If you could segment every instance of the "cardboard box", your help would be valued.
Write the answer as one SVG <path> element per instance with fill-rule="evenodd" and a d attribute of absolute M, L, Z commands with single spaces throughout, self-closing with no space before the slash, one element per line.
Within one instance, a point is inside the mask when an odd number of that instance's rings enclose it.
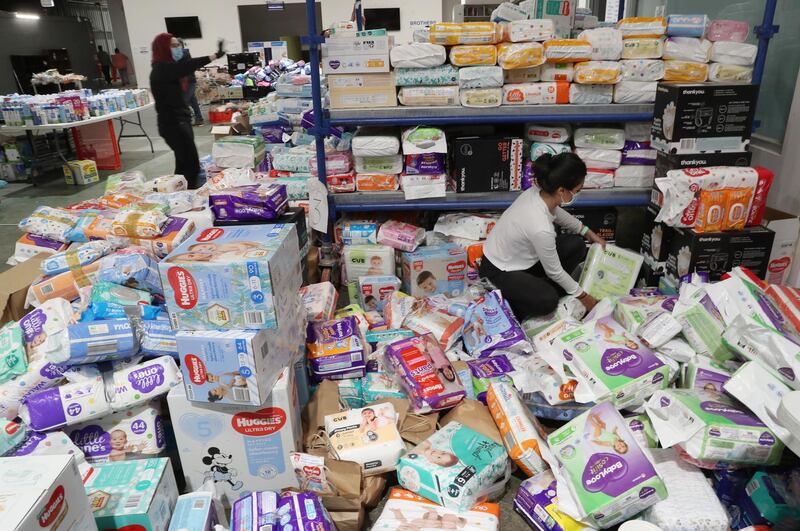
<path fill-rule="evenodd" d="M 767 207 L 761 225 L 775 232 L 775 236 L 767 268 L 766 281 L 771 284 L 786 284 L 793 265 L 797 240 L 800 232 L 800 218 L 791 214 Z"/>
<path fill-rule="evenodd" d="M 615 241 L 617 221 L 617 208 L 609 207 L 611 208 L 567 208 L 567 211 L 596 233 L 607 241 L 611 242 Z M 568 233 L 563 228 L 559 228 L 561 233 Z"/>
<path fill-rule="evenodd" d="M 695 271 L 708 272 L 712 282 L 718 281 L 723 274 L 740 265 L 751 269 L 760 279 L 765 277 L 775 235 L 773 231 L 764 227 L 756 226 L 740 231 L 705 233 L 698 233 L 690 229 L 675 228 L 666 262 L 666 275 L 675 285 L 682 276 Z"/>
<path fill-rule="evenodd" d="M 263 225 L 286 224 L 290 223 L 295 224 L 298 234 L 299 245 L 301 250 L 308 242 L 308 229 L 306 223 L 306 218 L 305 209 L 298 207 L 289 207 L 286 212 L 274 220 L 270 221 L 261 220 L 257 221 L 251 221 L 213 220 L 213 226 L 225 227 L 243 225 Z"/>
<path fill-rule="evenodd" d="M 75 161 L 70 161 L 66 164 L 62 166 L 66 184 L 76 185 L 82 185 L 99 182 L 99 175 L 95 161 L 91 160 L 77 160 Z"/>
<path fill-rule="evenodd" d="M 154 458 L 130 461 L 112 462 L 94 465 L 94 471 L 86 481 L 85 491 L 98 528 L 105 531 L 126 531 L 131 530 L 158 531 L 167 529 L 179 493 L 172 467 L 168 458 Z"/>
<path fill-rule="evenodd" d="M 666 261 L 671 247 L 671 242 L 675 229 L 661 222 L 656 222 L 655 219 L 660 209 L 652 205 L 647 205 L 645 217 L 646 224 L 640 249 L 640 253 L 651 262 L 657 263 Z"/>
<path fill-rule="evenodd" d="M 397 98 L 394 73 L 384 74 L 329 75 L 328 80 L 330 104 L 332 109 L 343 108 L 381 107 L 397 107 Z"/>
<path fill-rule="evenodd" d="M 553 20 L 555 28 L 555 38 L 565 39 L 572 37 L 572 32 L 577 4 L 577 0 L 535 0 L 533 9 L 530 18 L 535 19 L 549 18 Z"/>
<path fill-rule="evenodd" d="M 459 137 L 452 141 L 452 159 L 451 170 L 456 192 L 521 191 L 523 152 L 523 140 L 519 138 L 497 137 Z"/>
<path fill-rule="evenodd" d="M 686 83 L 658 83 L 651 134 L 652 148 L 668 153 L 745 152 L 750 140 L 759 86 L 749 84 Z"/>
<path fill-rule="evenodd" d="M 335 74 L 383 73 L 390 71 L 390 65 L 389 52 L 358 55 L 337 55 L 322 58 L 322 71 L 324 75 Z"/>
<path fill-rule="evenodd" d="M 302 280 L 297 232 L 293 225 L 252 225 L 223 228 L 215 227 L 194 234 L 165 258 L 159 265 L 168 310 L 173 328 L 186 330 L 255 329 L 277 328 L 279 321 L 287 315 L 292 315 Z"/>
<path fill-rule="evenodd" d="M 0 274 L 0 308 L 2 308 L 2 324 L 12 320 L 16 321 L 28 313 L 25 306 L 28 290 L 32 283 L 41 276 L 40 266 L 42 261 L 50 255 L 42 253 L 27 260 L 22 264 L 17 265 L 5 271 Z"/>
<path fill-rule="evenodd" d="M 389 54 L 394 42 L 392 36 L 370 36 L 338 37 L 326 39 L 326 41 L 321 47 L 321 56 L 324 60 L 329 57 L 340 56 Z"/>
<path fill-rule="evenodd" d="M 275 490 L 298 486 L 288 453 L 301 450 L 302 427 L 293 368 L 287 367 L 281 374 L 267 401 L 259 407 L 197 403 L 188 400 L 181 385 L 172 389 L 167 398 L 182 466 L 188 490 L 197 490 L 207 480 L 212 480 L 228 506 L 242 495 L 252 491 Z"/>
<path fill-rule="evenodd" d="M 467 264 L 466 253 L 462 247 L 454 244 L 447 244 L 436 246 L 423 246 L 412 252 L 402 252 L 402 292 L 415 297 L 427 297 L 432 295 L 444 293 L 449 297 L 457 297 L 464 293 L 466 286 L 466 280 Z"/>
<path fill-rule="evenodd" d="M 752 153 L 748 151 L 727 153 L 703 153 L 681 154 L 668 154 L 660 151 L 657 152 L 655 165 L 656 169 L 655 177 L 665 177 L 668 171 L 687 168 L 717 166 L 735 166 L 746 167 L 751 165 Z"/>
<path fill-rule="evenodd" d="M 89 503 L 84 491 L 81 477 L 74 458 L 69 455 L 49 455 L 45 456 L 33 456 L 0 458 L 0 517 L 3 529 L 21 531 L 41 530 L 46 531 L 96 531 L 97 527 L 89 507 Z"/>

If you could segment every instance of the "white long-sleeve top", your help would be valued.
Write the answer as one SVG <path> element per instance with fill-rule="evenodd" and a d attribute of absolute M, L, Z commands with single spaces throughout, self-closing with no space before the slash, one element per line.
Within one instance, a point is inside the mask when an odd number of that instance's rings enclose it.
<path fill-rule="evenodd" d="M 521 194 L 503 214 L 492 230 L 483 246 L 484 255 L 499 269 L 506 272 L 526 270 L 540 261 L 547 276 L 562 287 L 569 294 L 578 294 L 581 290 L 578 284 L 563 268 L 557 253 L 555 223 L 578 235 L 584 226 L 580 221 L 560 207 L 551 212 L 536 188 L 531 188 Z"/>

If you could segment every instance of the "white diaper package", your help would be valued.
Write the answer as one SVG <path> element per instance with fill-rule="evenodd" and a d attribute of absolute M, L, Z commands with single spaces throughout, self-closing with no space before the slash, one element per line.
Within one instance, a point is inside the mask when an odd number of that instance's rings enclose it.
<path fill-rule="evenodd" d="M 536 419 L 525 406 L 513 386 L 508 383 L 500 381 L 491 381 L 486 396 L 487 404 L 506 448 L 512 460 L 529 476 L 533 476 L 549 468 L 548 463 L 542 458 L 542 454 L 547 451 L 544 432 Z"/>
<path fill-rule="evenodd" d="M 725 363 L 718 362 L 707 356 L 696 355 L 689 362 L 684 364 L 681 378 L 680 387 L 687 389 L 696 389 L 700 390 L 720 393 L 724 392 L 723 387 L 730 378 L 739 363 L 730 361 Z"/>
<path fill-rule="evenodd" d="M 651 134 L 651 123 L 647 121 L 645 122 L 627 122 L 624 124 L 625 138 L 626 141 L 641 142 L 649 142 Z"/>
<path fill-rule="evenodd" d="M 587 255 L 584 267 L 580 279 L 580 284 L 583 289 L 594 297 L 599 300 L 607 296 L 622 296 L 628 294 L 634 286 L 644 259 L 640 254 L 610 244 L 606 245 L 605 250 L 598 244 L 592 244 Z"/>
<path fill-rule="evenodd" d="M 386 402 L 359 409 L 353 409 L 325 416 L 325 430 L 328 440 L 328 449 L 337 459 L 356 462 L 363 466 L 365 476 L 394 470 L 405 447 L 397 427 L 397 414 L 392 403 Z"/>
<path fill-rule="evenodd" d="M 622 33 L 625 38 L 643 36 L 656 36 L 666 34 L 667 24 L 666 19 L 662 17 L 629 17 L 621 19 L 617 23 L 617 27 Z"/>
<path fill-rule="evenodd" d="M 519 20 L 524 20 L 529 18 L 530 12 L 522 5 L 518 5 L 511 2 L 502 2 L 491 12 L 490 21 L 500 23 Z"/>
<path fill-rule="evenodd" d="M 400 141 L 396 134 L 387 131 L 365 128 L 360 128 L 353 137 L 351 147 L 354 156 L 359 157 L 389 156 L 398 154 L 400 150 Z"/>
<path fill-rule="evenodd" d="M 362 157 L 358 156 L 355 157 L 355 169 L 357 173 L 370 173 L 393 174 L 398 174 L 402 172 L 404 167 L 402 154 L 394 155 Z"/>
<path fill-rule="evenodd" d="M 624 147 L 625 139 L 623 129 L 611 128 L 589 127 L 580 127 L 575 130 L 573 139 L 574 147 L 579 148 L 620 150 Z"/>
<path fill-rule="evenodd" d="M 588 85 L 573 83 L 569 87 L 569 102 L 572 104 L 610 104 L 613 100 L 613 85 L 593 84 Z"/>
<path fill-rule="evenodd" d="M 435 87 L 401 87 L 398 94 L 398 99 L 402 105 L 411 106 L 451 106 L 459 104 L 459 86 L 437 86 Z"/>
<path fill-rule="evenodd" d="M 498 66 L 473 66 L 460 68 L 458 74 L 458 84 L 461 89 L 494 88 L 502 87 L 504 82 L 503 69 Z"/>
<path fill-rule="evenodd" d="M 555 31 L 554 24 L 552 19 L 527 19 L 523 20 L 516 20 L 503 24 L 502 28 L 504 40 L 512 42 L 539 41 L 546 41 L 554 38 Z"/>
<path fill-rule="evenodd" d="M 14 457 L 49 455 L 69 455 L 73 456 L 83 479 L 86 479 L 93 470 L 93 469 L 87 462 L 82 450 L 76 446 L 64 431 L 52 431 L 47 433 L 39 432 L 29 432 L 26 437 L 23 443 L 14 449 L 11 453 L 5 454 L 6 457 L 16 456 Z"/>
<path fill-rule="evenodd" d="M 750 66 L 754 64 L 758 48 L 756 45 L 745 43 L 729 41 L 716 41 L 711 48 L 711 61 L 725 64 L 745 66 Z"/>
<path fill-rule="evenodd" d="M 0 418 L 11 420 L 17 417 L 20 404 L 24 397 L 33 392 L 54 387 L 63 380 L 63 374 L 66 368 L 64 365 L 56 364 L 42 358 L 30 359 L 25 372 L 0 385 Z"/>
<path fill-rule="evenodd" d="M 594 168 L 588 167 L 584 183 L 584 188 L 589 189 L 596 189 L 609 188 L 613 187 L 614 177 L 614 169 L 609 169 Z M 584 161 L 588 166 L 588 162 Z"/>
<path fill-rule="evenodd" d="M 664 46 L 663 59 L 704 63 L 709 61 L 711 56 L 712 46 L 712 42 L 704 39 L 689 37 L 670 37 L 666 39 Z"/>
<path fill-rule="evenodd" d="M 658 526 L 663 530 L 725 531 L 729 529 L 727 512 L 704 474 L 696 467 L 680 459 L 675 449 L 651 449 L 650 453 L 657 472 L 664 483 L 669 494 L 668 498 L 646 509 L 642 514 L 643 519 Z"/>
<path fill-rule="evenodd" d="M 389 492 L 385 505 L 380 515 L 371 527 L 372 531 L 385 531 L 441 529 L 458 529 L 464 531 L 500 531 L 500 506 L 493 503 L 481 503 L 462 511 L 455 511 L 423 498 L 412 492 L 394 486 Z"/>
<path fill-rule="evenodd" d="M 48 431 L 83 422 L 110 414 L 111 408 L 106 396 L 106 388 L 101 374 L 96 371 L 96 376 L 87 381 L 81 381 L 31 393 L 26 396 L 19 408 L 19 416 L 27 426 L 36 431 Z"/>
<path fill-rule="evenodd" d="M 628 59 L 619 61 L 622 69 L 622 76 L 623 80 L 638 81 L 660 81 L 664 76 L 664 64 L 663 60 L 657 59 Z"/>
<path fill-rule="evenodd" d="M 404 86 L 444 86 L 456 84 L 458 77 L 458 68 L 449 64 L 445 64 L 437 67 L 425 68 L 401 68 L 395 69 L 395 85 L 399 87 Z"/>
<path fill-rule="evenodd" d="M 644 81 L 622 80 L 614 86 L 614 90 L 613 99 L 614 103 L 654 103 L 656 97 L 658 81 Z"/>
<path fill-rule="evenodd" d="M 708 81 L 717 82 L 739 82 L 750 83 L 752 80 L 753 70 L 753 66 L 745 66 L 717 63 L 713 63 L 709 65 Z"/>
<path fill-rule="evenodd" d="M 640 38 L 628 38 L 623 41 L 623 46 L 622 59 L 660 59 L 663 55 L 664 38 L 658 37 L 644 37 Z"/>
<path fill-rule="evenodd" d="M 446 213 L 439 216 L 434 227 L 434 232 L 449 236 L 473 240 L 482 240 L 487 237 L 493 228 L 498 218 L 496 215 L 484 214 L 478 214 L 462 212 Z"/>
<path fill-rule="evenodd" d="M 484 108 L 499 107 L 503 101 L 503 97 L 504 93 L 502 88 L 497 87 L 490 88 L 460 89 L 459 96 L 461 105 L 465 107 Z"/>
<path fill-rule="evenodd" d="M 343 268 L 347 282 L 356 282 L 362 276 L 387 275 L 395 275 L 395 253 L 393 248 L 383 245 L 346 245 L 343 249 L 342 254 Z"/>
<path fill-rule="evenodd" d="M 439 44 L 423 43 L 411 43 L 393 46 L 390 51 L 390 57 L 391 63 L 394 68 L 423 68 L 436 67 L 445 63 L 447 56 L 445 47 Z"/>
<path fill-rule="evenodd" d="M 592 57 L 592 46 L 589 41 L 578 39 L 552 39 L 554 40 L 545 41 L 544 46 L 545 56 L 548 62 L 554 63 L 559 62 L 578 62 L 588 60 Z"/>
<path fill-rule="evenodd" d="M 171 388 L 182 383 L 181 372 L 172 356 L 162 356 L 154 359 L 114 371 L 113 376 L 114 391 L 111 401 L 111 406 L 114 411 L 120 411 L 148 401 L 154 398 L 167 393 Z"/>
<path fill-rule="evenodd" d="M 530 159 L 535 160 L 544 154 L 556 155 L 560 153 L 571 152 L 571 147 L 567 144 L 542 142 L 532 142 L 530 149 Z"/>
<path fill-rule="evenodd" d="M 582 159 L 588 168 L 610 170 L 614 170 L 621 165 L 622 153 L 618 150 L 581 148 L 577 148 L 573 151 Z"/>
<path fill-rule="evenodd" d="M 546 63 L 540 67 L 541 81 L 551 81 L 572 82 L 574 77 L 574 65 L 571 63 Z"/>
<path fill-rule="evenodd" d="M 591 59 L 602 61 L 618 61 L 621 57 L 623 46 L 623 41 L 622 32 L 615 28 L 606 27 L 584 30 L 578 36 L 579 39 L 587 40 L 591 43 L 592 47 Z"/>
<path fill-rule="evenodd" d="M 525 105 L 554 104 L 565 103 L 566 94 L 562 83 L 550 82 L 541 82 L 537 83 L 528 83 L 506 84 L 502 86 L 502 105 Z"/>
<path fill-rule="evenodd" d="M 542 81 L 541 76 L 544 65 L 536 67 L 516 69 L 512 70 L 501 70 L 503 75 L 503 83 L 529 83 Z M 466 70 L 463 68 L 459 70 Z"/>
<path fill-rule="evenodd" d="M 564 143 L 568 142 L 572 135 L 572 127 L 568 124 L 549 124 L 529 123 L 525 125 L 525 134 L 528 139 L 533 142 Z"/>
<path fill-rule="evenodd" d="M 23 338 L 28 350 L 29 361 L 45 358 L 49 361 L 61 362 L 65 361 L 70 349 L 67 328 L 76 321 L 72 308 L 69 302 L 61 298 L 55 298 L 46 301 L 37 308 L 28 313 L 18 321 L 23 334 Z"/>
<path fill-rule="evenodd" d="M 651 188 L 654 182 L 655 166 L 631 165 L 622 165 L 614 171 L 614 187 L 621 187 Z"/>

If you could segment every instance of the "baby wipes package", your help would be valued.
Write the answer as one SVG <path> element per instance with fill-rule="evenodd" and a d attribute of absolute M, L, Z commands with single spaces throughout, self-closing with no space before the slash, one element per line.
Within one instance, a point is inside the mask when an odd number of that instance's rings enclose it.
<path fill-rule="evenodd" d="M 457 511 L 466 511 L 485 499 L 492 486 L 507 475 L 509 465 L 505 449 L 490 439 L 457 422 L 452 421 L 432 435 L 400 459 L 397 470 L 398 479 L 401 486 L 449 509 Z"/>
<path fill-rule="evenodd" d="M 403 252 L 402 257 L 402 291 L 416 297 L 423 297 L 438 294 L 445 294 L 450 297 L 456 297 L 462 294 L 466 286 L 466 253 L 463 248 L 455 244 L 446 244 L 434 246 L 420 247 L 412 252 Z"/>
<path fill-rule="evenodd" d="M 598 300 L 608 296 L 621 296 L 627 294 L 634 286 L 644 259 L 641 255 L 610 244 L 606 245 L 605 250 L 599 244 L 593 244 L 590 248 L 579 282 L 582 288 Z"/>
<path fill-rule="evenodd" d="M 359 300 L 362 307 L 365 311 L 376 311 L 382 313 L 392 293 L 400 289 L 401 282 L 395 275 L 387 275 L 385 276 L 368 276 L 360 277 L 358 281 L 359 291 Z"/>
<path fill-rule="evenodd" d="M 701 14 L 690 15 L 674 14 L 667 15 L 667 35 L 672 36 L 703 38 L 709 25 L 709 19 L 707 15 Z"/>
<path fill-rule="evenodd" d="M 508 383 L 500 381 L 490 382 L 486 398 L 487 403 L 511 459 L 529 476 L 535 476 L 550 467 L 542 457 L 542 453 L 546 452 L 544 440 L 544 432 L 536 419 L 524 405 L 513 386 Z"/>
<path fill-rule="evenodd" d="M 783 445 L 771 430 L 751 412 L 738 405 L 725 395 L 694 389 L 669 389 L 656 392 L 646 404 L 646 410 L 661 443 L 664 448 L 679 445 L 692 459 L 720 464 L 724 466 L 728 463 L 747 465 L 765 465 L 778 464 L 783 450 Z"/>
<path fill-rule="evenodd" d="M 398 250 L 412 252 L 424 241 L 425 231 L 421 228 L 410 224 L 394 220 L 390 220 L 382 224 L 378 232 L 378 244 L 387 245 Z"/>
<path fill-rule="evenodd" d="M 668 497 L 668 493 L 649 456 L 644 452 L 627 426 L 623 418 L 610 402 L 603 402 L 588 410 L 548 436 L 548 440 L 557 468 L 553 470 L 557 481 L 557 490 L 560 509 L 570 515 L 600 528 L 606 528 L 625 520 Z"/>
<path fill-rule="evenodd" d="M 296 307 L 297 291 L 302 283 L 302 277 L 298 254 L 298 236 L 294 225 L 277 224 L 210 228 L 194 234 L 165 258 L 159 265 L 168 310 L 173 328 L 191 330 L 230 328 L 248 329 L 277 328 L 280 320 Z"/>
<path fill-rule="evenodd" d="M 28 365 L 27 355 L 23 338 L 22 330 L 17 322 L 11 322 L 0 328 L 0 384 L 25 373 Z"/>
<path fill-rule="evenodd" d="M 514 508 L 533 528 L 548 531 L 587 531 L 592 528 L 580 523 L 561 511 L 556 505 L 557 499 L 557 484 L 552 471 L 546 470 L 523 481 L 514 499 Z"/>
<path fill-rule="evenodd" d="M 299 487 L 290 459 L 290 454 L 301 449 L 302 431 L 296 381 L 292 367 L 284 369 L 267 400 L 259 406 L 247 406 L 228 404 L 207 404 L 189 401 L 182 387 L 173 388 L 167 398 L 179 454 L 188 489 L 198 490 L 206 481 L 211 481 L 229 504 L 246 492 Z"/>
<path fill-rule="evenodd" d="M 64 427 L 107 415 L 111 413 L 111 406 L 106 396 L 106 390 L 102 375 L 98 375 L 88 380 L 68 384 L 32 393 L 26 396 L 20 407 L 19 414 L 25 425 L 36 431 L 47 431 Z"/>
<path fill-rule="evenodd" d="M 127 462 L 115 462 L 96 465 L 94 472 L 87 480 L 84 486 L 88 501 L 99 529 L 114 529 L 118 530 L 137 528 L 154 531 L 167 529 L 179 493 L 174 474 L 168 458 L 146 459 Z"/>
<path fill-rule="evenodd" d="M 386 402 L 359 409 L 353 409 L 325 416 L 325 430 L 328 440 L 329 451 L 340 460 L 357 462 L 362 465 L 365 475 L 377 474 L 394 470 L 398 460 L 405 447 L 397 427 L 397 414 L 392 403 Z"/>
<path fill-rule="evenodd" d="M 411 529 L 420 526 L 424 529 L 431 526 L 442 526 L 446 528 L 455 528 L 467 531 L 500 531 L 500 506 L 493 503 L 481 503 L 463 511 L 455 511 L 441 506 L 404 489 L 393 487 L 389 492 L 388 498 L 381 514 L 371 527 L 375 531 L 392 531 L 406 528 Z"/>

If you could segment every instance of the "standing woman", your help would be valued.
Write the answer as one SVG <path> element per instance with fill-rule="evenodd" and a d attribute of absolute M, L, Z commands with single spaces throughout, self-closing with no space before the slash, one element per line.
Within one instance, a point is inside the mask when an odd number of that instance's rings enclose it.
<path fill-rule="evenodd" d="M 191 114 L 184 98 L 184 93 L 188 83 L 187 76 L 199 68 L 224 55 L 223 42 L 219 40 L 217 53 L 181 62 L 184 50 L 177 38 L 168 33 L 161 33 L 154 38 L 152 45 L 152 68 L 150 76 L 150 86 L 155 102 L 159 133 L 175 154 L 175 174 L 185 175 L 190 189 L 197 188 L 200 168 L 198 155 L 193 133 Z"/>
<path fill-rule="evenodd" d="M 553 156 L 546 153 L 534 161 L 534 174 L 538 187 L 531 188 L 522 193 L 502 215 L 484 244 L 484 255 L 479 270 L 481 277 L 487 278 L 499 289 L 520 321 L 531 317 L 548 315 L 555 311 L 560 297 L 566 294 L 575 295 L 588 311 L 594 307 L 598 300 L 582 290 L 571 274 L 585 258 L 586 248 L 583 238 L 605 246 L 605 241 L 562 208 L 574 202 L 583 185 L 587 168 L 578 156 L 572 153 L 563 153 Z M 557 234 L 554 224 L 567 229 L 571 234 Z"/>

